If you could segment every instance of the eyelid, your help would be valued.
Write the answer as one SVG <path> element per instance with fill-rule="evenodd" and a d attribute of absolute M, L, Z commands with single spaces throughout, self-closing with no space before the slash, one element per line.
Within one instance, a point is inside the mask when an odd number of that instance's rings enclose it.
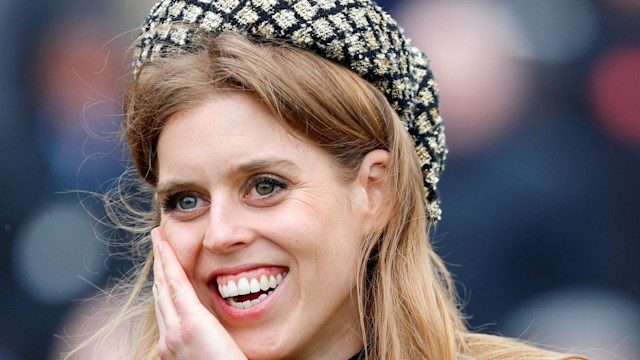
<path fill-rule="evenodd" d="M 196 191 L 192 190 L 172 190 L 163 194 L 158 198 L 163 212 L 169 213 L 176 212 L 187 213 L 197 211 L 200 207 L 192 209 L 179 209 L 177 205 L 178 200 L 183 197 L 188 196 L 192 196 L 199 201 L 206 203 L 208 200 L 200 193 Z"/>
<path fill-rule="evenodd" d="M 280 176 L 268 173 L 263 174 L 258 174 L 251 177 L 248 182 L 248 187 L 252 187 L 262 182 L 271 182 L 277 185 L 285 187 L 289 186 L 289 182 L 285 180 Z"/>
<path fill-rule="evenodd" d="M 255 198 L 257 200 L 267 200 L 277 196 L 283 191 L 288 189 L 291 184 L 288 181 L 277 175 L 268 173 L 264 173 L 255 175 L 250 178 L 247 183 L 244 198 L 249 197 L 255 189 L 256 185 L 262 182 L 268 182 L 274 185 L 279 188 L 272 193 L 264 196 L 260 195 L 256 195 Z"/>
<path fill-rule="evenodd" d="M 281 194 L 291 186 L 291 182 L 278 175 L 271 173 L 260 173 L 251 176 L 247 181 L 244 187 L 243 194 L 244 199 L 257 205 L 271 205 L 268 202 L 280 197 Z M 183 197 L 188 196 L 193 196 L 206 205 L 210 200 L 200 192 L 192 189 L 178 187 L 157 193 L 157 200 L 161 207 L 162 212 L 167 213 L 187 214 L 195 212 L 204 206 L 198 206 L 192 209 L 180 209 L 178 206 L 178 200 Z M 255 186 L 262 182 L 267 182 L 273 184 L 276 189 L 272 193 L 265 195 L 260 195 L 255 193 Z"/>

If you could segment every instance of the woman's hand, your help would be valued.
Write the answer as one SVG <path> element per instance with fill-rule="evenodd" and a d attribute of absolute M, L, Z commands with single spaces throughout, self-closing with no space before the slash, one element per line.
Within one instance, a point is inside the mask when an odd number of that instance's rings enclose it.
<path fill-rule="evenodd" d="M 161 359 L 209 359 L 247 359 L 225 329 L 213 315 L 199 300 L 190 282 L 169 243 L 163 240 L 160 229 L 156 228 L 152 232 L 154 255 L 154 282 L 153 291 L 155 302 L 155 310 L 159 331 L 158 351 Z"/>

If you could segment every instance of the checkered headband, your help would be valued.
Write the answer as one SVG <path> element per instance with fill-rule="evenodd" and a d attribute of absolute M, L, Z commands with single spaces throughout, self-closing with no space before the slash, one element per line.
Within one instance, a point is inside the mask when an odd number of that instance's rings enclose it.
<path fill-rule="evenodd" d="M 437 85 L 433 78 L 426 55 L 418 49 L 410 46 L 401 29 L 393 19 L 371 0 L 162 0 L 153 7 L 142 28 L 142 34 L 137 43 L 134 56 L 134 71 L 138 71 L 143 62 L 162 56 L 171 48 L 188 49 L 197 32 L 216 34 L 230 31 L 270 40 L 285 41 L 334 61 L 349 69 L 378 88 L 386 97 L 414 141 L 423 176 L 428 219 L 434 222 L 440 219 L 441 213 L 437 192 L 437 184 L 444 167 L 444 162 L 447 152 L 441 117 L 438 110 Z M 190 26 L 171 27 L 176 23 Z"/>

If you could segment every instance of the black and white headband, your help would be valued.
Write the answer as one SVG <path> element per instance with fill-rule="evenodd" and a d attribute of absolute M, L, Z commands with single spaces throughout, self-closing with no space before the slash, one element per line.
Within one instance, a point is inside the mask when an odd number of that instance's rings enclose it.
<path fill-rule="evenodd" d="M 370 0 L 162 0 L 153 7 L 142 28 L 142 34 L 136 45 L 134 64 L 134 71 L 138 71 L 143 63 L 163 55 L 170 49 L 178 48 L 187 51 L 197 31 L 215 34 L 230 31 L 273 40 L 285 41 L 334 61 L 351 70 L 378 88 L 386 97 L 414 141 L 423 176 L 427 205 L 427 217 L 433 222 L 440 219 L 441 213 L 437 190 L 437 184 L 444 167 L 444 162 L 447 152 L 442 122 L 438 109 L 437 86 L 433 78 L 426 55 L 418 49 L 411 47 L 402 30 L 390 16 Z M 173 24 L 191 24 L 188 26 L 171 27 Z"/>

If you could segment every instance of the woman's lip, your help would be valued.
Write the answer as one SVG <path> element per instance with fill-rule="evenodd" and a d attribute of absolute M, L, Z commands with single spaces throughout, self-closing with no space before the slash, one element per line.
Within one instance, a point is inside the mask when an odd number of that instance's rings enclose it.
<path fill-rule="evenodd" d="M 288 277 L 287 275 L 273 292 L 273 293 L 259 303 L 247 309 L 239 309 L 228 304 L 226 300 L 222 298 L 215 283 L 215 282 L 209 286 L 211 292 L 215 303 L 216 313 L 229 320 L 229 321 L 250 320 L 256 319 L 264 316 L 271 307 L 273 302 L 277 301 L 287 284 Z"/>

